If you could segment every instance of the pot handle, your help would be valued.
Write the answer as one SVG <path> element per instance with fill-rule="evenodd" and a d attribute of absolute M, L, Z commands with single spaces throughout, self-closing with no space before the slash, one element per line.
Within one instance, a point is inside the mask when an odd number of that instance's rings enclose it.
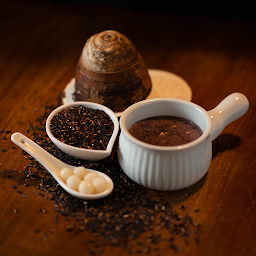
<path fill-rule="evenodd" d="M 212 121 L 212 129 L 210 134 L 211 138 L 212 141 L 218 137 L 226 126 L 237 119 L 243 116 L 247 111 L 249 107 L 249 102 L 245 95 L 244 95 L 240 93 L 232 93 L 223 100 L 213 109 L 209 111 L 208 112 Z"/>

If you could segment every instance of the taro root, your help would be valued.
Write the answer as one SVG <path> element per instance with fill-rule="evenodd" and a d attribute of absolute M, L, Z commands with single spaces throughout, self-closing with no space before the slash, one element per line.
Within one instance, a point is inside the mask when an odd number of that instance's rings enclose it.
<path fill-rule="evenodd" d="M 116 112 L 122 111 L 132 104 L 141 100 L 146 99 L 150 92 L 152 84 L 144 61 L 142 57 L 132 42 L 122 34 L 116 31 L 108 30 L 92 36 L 88 39 L 84 47 L 79 60 L 76 72 L 75 90 L 74 97 L 74 101 L 87 101 L 99 103 L 108 107 Z"/>

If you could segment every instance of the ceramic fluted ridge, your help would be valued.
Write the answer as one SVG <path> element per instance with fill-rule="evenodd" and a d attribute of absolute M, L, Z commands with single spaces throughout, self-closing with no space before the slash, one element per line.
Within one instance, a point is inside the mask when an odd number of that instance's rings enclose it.
<path fill-rule="evenodd" d="M 207 139 L 202 147 L 189 148 L 183 149 L 185 154 L 181 154 L 177 151 L 171 151 L 161 152 L 153 151 L 138 147 L 131 144 L 128 146 L 126 145 L 130 143 L 125 136 L 120 136 L 118 152 L 119 161 L 122 168 L 126 175 L 139 184 L 157 190 L 168 191 L 186 188 L 198 181 L 205 175 L 205 170 L 207 170 L 211 162 L 212 148 L 211 139 Z M 201 161 L 197 161 L 198 157 L 202 159 Z M 121 156 L 125 154 L 125 159 Z"/>

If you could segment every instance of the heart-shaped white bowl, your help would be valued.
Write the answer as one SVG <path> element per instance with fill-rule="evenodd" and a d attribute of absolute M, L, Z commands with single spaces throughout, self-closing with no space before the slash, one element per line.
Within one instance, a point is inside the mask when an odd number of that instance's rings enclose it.
<path fill-rule="evenodd" d="M 78 158 L 87 160 L 96 161 L 103 159 L 110 155 L 119 129 L 119 123 L 117 118 L 115 114 L 112 110 L 107 107 L 97 103 L 81 101 L 82 102 L 75 102 L 63 105 L 62 105 L 51 112 L 47 119 L 46 124 L 46 130 L 47 134 L 54 144 L 61 150 L 71 156 Z M 102 150 L 92 149 L 81 148 L 69 145 L 62 142 L 55 137 L 53 135 L 50 128 L 51 121 L 53 117 L 63 110 L 74 107 L 78 107 L 80 106 L 87 107 L 87 108 L 103 110 L 111 119 L 114 125 L 114 129 L 111 137 L 108 143 L 106 150 Z"/>

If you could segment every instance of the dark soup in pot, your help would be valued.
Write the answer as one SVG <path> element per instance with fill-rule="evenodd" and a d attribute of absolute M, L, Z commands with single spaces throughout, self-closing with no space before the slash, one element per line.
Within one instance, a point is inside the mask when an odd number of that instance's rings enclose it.
<path fill-rule="evenodd" d="M 191 121 L 187 119 L 179 117 L 173 116 L 156 116 L 145 119 L 141 120 L 132 125 L 129 130 L 132 136 L 133 136 L 141 141 L 151 144 L 155 145 L 164 146 L 175 146 L 185 144 L 195 140 L 203 134 L 201 128 Z"/>

